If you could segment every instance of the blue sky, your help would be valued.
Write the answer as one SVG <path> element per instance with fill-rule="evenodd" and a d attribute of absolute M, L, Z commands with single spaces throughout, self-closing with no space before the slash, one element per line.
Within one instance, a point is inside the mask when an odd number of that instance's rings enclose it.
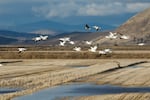
<path fill-rule="evenodd" d="M 77 25 L 80 21 L 80 19 L 85 20 L 85 21 L 91 18 L 92 19 L 99 20 L 101 20 L 97 18 L 102 18 L 106 17 L 106 19 L 103 19 L 102 23 L 106 23 L 104 22 L 108 20 L 110 15 L 110 19 L 114 16 L 121 16 L 126 16 L 134 14 L 143 10 L 150 7 L 150 0 L 0 0 L 0 26 L 9 26 L 14 25 L 27 23 L 34 22 L 42 20 L 50 20 L 59 21 L 65 23 L 65 22 L 72 23 L 77 23 Z M 113 25 L 117 24 L 117 20 L 116 23 L 114 21 Z"/>

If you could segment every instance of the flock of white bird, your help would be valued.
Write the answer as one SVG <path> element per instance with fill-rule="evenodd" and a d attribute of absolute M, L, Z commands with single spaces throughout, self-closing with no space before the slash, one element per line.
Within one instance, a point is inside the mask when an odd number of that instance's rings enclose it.
<path fill-rule="evenodd" d="M 36 42 L 40 41 L 44 41 L 48 39 L 48 36 L 46 35 L 42 36 L 44 35 L 40 35 L 39 37 L 36 37 L 31 40 L 34 40 Z M 18 48 L 18 53 L 19 53 L 23 52 L 27 50 L 26 48 Z"/>
<path fill-rule="evenodd" d="M 92 53 L 97 52 L 100 54 L 104 55 L 110 53 L 112 53 L 112 50 L 110 49 L 106 49 L 98 51 L 97 50 L 98 46 L 97 45 L 93 46 L 91 45 L 93 45 L 93 41 L 85 41 L 85 44 L 90 46 L 91 47 L 87 50 L 90 52 L 94 52 Z M 70 37 L 63 37 L 65 38 L 61 38 L 59 39 L 60 43 L 59 45 L 62 46 L 67 46 L 65 45 L 67 42 L 70 43 L 71 45 L 75 45 L 75 42 L 73 41 L 71 41 Z M 81 51 L 81 47 L 77 46 L 79 47 L 74 47 L 73 50 L 79 52 Z M 71 42 L 72 42 L 72 43 L 71 44 Z"/>
<path fill-rule="evenodd" d="M 105 54 L 103 55 L 110 53 L 112 53 L 112 50 L 107 48 L 107 49 L 102 50 L 98 51 L 97 50 L 98 47 L 95 45 L 96 46 L 91 46 L 93 45 L 93 41 L 85 41 L 85 44 L 90 46 L 91 47 L 87 50 L 90 52 L 98 52 L 100 54 Z M 113 32 L 109 32 L 109 35 L 105 36 L 106 39 L 112 39 L 110 40 L 115 39 L 122 39 L 126 40 L 130 38 L 131 37 L 118 33 L 114 32 L 113 34 Z M 75 45 L 75 42 L 70 39 L 70 37 L 66 37 L 62 38 L 59 38 L 60 44 L 59 42 L 59 46 L 64 46 L 69 43 L 71 45 Z M 40 41 L 44 41 L 48 39 L 48 36 L 46 35 L 41 35 L 32 39 L 33 40 L 36 42 Z M 91 30 L 91 28 L 95 29 L 97 31 L 101 30 L 101 27 L 95 25 L 93 26 L 89 26 L 87 23 L 84 28 L 88 31 L 89 30 Z M 23 52 L 27 50 L 26 48 L 18 48 L 19 53 Z M 74 47 L 73 50 L 78 51 L 78 52 L 81 51 L 81 47 Z M 142 42 L 140 43 L 139 43 L 136 45 L 142 46 L 146 44 Z"/>

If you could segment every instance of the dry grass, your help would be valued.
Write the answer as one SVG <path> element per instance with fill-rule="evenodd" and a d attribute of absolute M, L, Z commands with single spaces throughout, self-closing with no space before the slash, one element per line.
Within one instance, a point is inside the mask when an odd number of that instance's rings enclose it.
<path fill-rule="evenodd" d="M 101 50 L 107 48 L 113 49 L 114 53 L 106 55 L 100 55 L 97 53 L 91 53 L 87 51 L 89 48 L 89 46 L 82 46 L 82 52 L 77 52 L 73 51 L 74 46 L 67 46 L 63 47 L 55 46 L 40 46 L 36 45 L 38 46 L 1 46 L 0 49 L 0 59 L 106 59 L 123 58 L 150 58 L 150 52 L 146 52 L 150 50 L 150 47 L 148 46 L 141 46 L 143 47 L 137 46 L 105 46 L 101 46 L 97 49 Z M 18 53 L 17 48 L 20 47 L 26 47 L 27 49 L 27 51 L 22 53 Z M 125 53 L 119 52 L 122 51 L 130 51 L 132 52 Z M 137 50 L 141 52 L 132 53 L 136 51 L 138 51 Z M 143 52 L 144 50 L 144 54 Z"/>
<path fill-rule="evenodd" d="M 93 53 L 85 51 L 81 52 L 69 51 L 47 51 L 49 52 L 41 51 L 28 51 L 21 53 L 16 52 L 12 52 L 8 51 L 9 52 L 0 52 L 0 59 L 109 59 L 126 58 L 150 58 L 150 52 L 148 51 L 143 51 L 145 52 L 139 51 L 115 51 L 111 54 L 103 55 L 101 55 L 97 53 Z"/>
<path fill-rule="evenodd" d="M 19 47 L 15 46 L 8 46 L 6 47 L 0 47 L 0 59 L 107 59 L 124 58 L 150 58 L 150 51 L 149 53 L 150 47 L 148 46 L 141 46 L 143 47 L 135 46 L 109 46 L 114 52 L 112 54 L 102 55 L 98 54 L 98 51 L 97 53 L 93 53 L 86 51 L 90 48 L 88 47 L 83 47 L 83 50 L 85 51 L 79 52 L 72 51 L 73 47 L 59 47 L 55 46 L 51 47 L 52 46 L 34 46 L 36 47 L 28 46 L 23 46 L 27 48 L 27 51 L 26 51 L 22 53 L 18 53 L 17 48 Z M 108 48 L 108 46 L 102 46 L 97 49 L 101 49 Z"/>
<path fill-rule="evenodd" d="M 19 92 L 0 95 L 0 100 L 5 100 L 14 97 L 31 93 L 42 89 L 45 88 L 56 85 L 65 83 L 66 82 L 75 80 L 80 78 L 85 77 L 96 74 L 117 66 L 117 64 L 112 61 L 104 60 L 75 60 L 48 60 L 48 61 L 52 62 L 45 66 L 46 69 L 46 67 L 48 68 L 51 66 L 52 69 L 54 65 L 48 65 L 50 64 L 54 64 L 58 66 L 62 65 L 60 63 L 65 66 L 71 65 L 88 64 L 95 64 L 95 65 L 89 66 L 91 67 L 79 68 L 70 68 L 58 70 L 42 71 L 38 73 L 35 74 L 35 70 L 41 70 L 40 67 L 35 67 L 35 69 L 33 65 L 37 66 L 35 63 L 41 60 L 34 61 L 33 59 L 34 64 L 28 65 L 33 67 L 21 68 L 19 68 L 20 66 L 13 66 L 8 68 L 6 67 L 1 70 L 1 74 L 0 79 L 1 77 L 0 84 L 2 86 L 19 87 L 23 87 L 26 89 L 24 90 Z M 125 63 L 122 63 L 122 65 L 127 65 L 132 63 L 136 61 L 129 61 Z M 11 76 L 13 72 L 17 75 L 15 76 Z M 28 75 L 24 74 L 29 71 Z M 17 68 L 17 67 L 20 69 L 14 69 L 15 67 Z M 5 77 L 2 77 L 2 75 L 5 75 Z M 7 72 L 6 71 L 6 70 L 11 70 Z M 44 66 L 45 65 L 41 66 L 41 67 L 45 67 Z M 25 70 L 24 71 L 24 72 L 21 71 Z M 5 74 L 8 73 L 8 75 Z M 45 64 L 46 62 L 43 63 Z M 58 63 L 59 61 L 59 65 Z M 96 64 L 95 63 L 98 63 Z M 20 73 L 21 72 L 23 73 Z M 9 77 L 6 77 L 7 76 Z"/>

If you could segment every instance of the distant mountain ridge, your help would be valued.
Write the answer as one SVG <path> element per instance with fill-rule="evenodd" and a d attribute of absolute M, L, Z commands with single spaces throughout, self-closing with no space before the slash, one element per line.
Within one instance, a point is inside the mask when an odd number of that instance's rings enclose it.
<path fill-rule="evenodd" d="M 6 45 L 11 44 L 19 41 L 18 40 L 18 39 L 9 38 L 0 36 L 0 45 Z"/>
<path fill-rule="evenodd" d="M 15 31 L 22 32 L 30 32 L 42 30 L 47 30 L 52 31 L 56 33 L 68 32 L 72 32 L 77 31 L 85 32 L 84 27 L 84 25 L 87 23 L 83 24 L 83 23 L 75 25 L 70 23 L 68 25 L 66 22 L 66 24 L 53 21 L 45 20 L 43 21 L 41 21 L 32 23 L 24 24 L 12 27 L 10 29 Z M 103 30 L 111 30 L 116 28 L 116 27 L 109 25 L 98 23 L 88 23 L 86 24 L 93 25 L 97 25 L 103 28 L 101 29 Z"/>
<path fill-rule="evenodd" d="M 30 33 L 26 33 L 11 31 L 4 30 L 0 30 L 0 45 L 25 45 L 23 44 L 28 45 L 38 45 L 36 44 L 41 45 L 58 45 L 59 43 L 59 38 L 66 37 L 70 37 L 71 39 L 72 40 L 77 42 L 78 43 L 82 42 L 86 40 L 91 40 L 96 38 L 102 35 L 104 34 L 100 32 L 71 32 L 59 34 L 55 36 L 53 36 L 49 35 L 48 40 L 44 41 L 40 41 L 36 43 L 36 42 L 31 39 L 37 36 L 40 36 L 40 34 Z"/>
<path fill-rule="evenodd" d="M 39 36 L 36 34 L 27 33 L 23 32 L 19 32 L 6 30 L 0 30 L 0 36 L 9 38 L 20 39 L 31 39 L 36 36 Z"/>

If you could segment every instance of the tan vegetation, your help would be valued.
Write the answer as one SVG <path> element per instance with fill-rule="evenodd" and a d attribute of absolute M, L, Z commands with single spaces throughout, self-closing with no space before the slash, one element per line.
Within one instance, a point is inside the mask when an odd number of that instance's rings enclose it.
<path fill-rule="evenodd" d="M 149 33 L 150 31 L 150 24 L 149 26 L 150 20 L 149 18 L 150 14 L 150 8 L 149 8 L 144 11 L 139 13 L 131 18 L 125 23 L 119 27 L 116 31 L 117 31 L 124 34 L 129 34 L 138 38 L 139 37 L 143 37 L 145 35 L 150 35 Z"/>
<path fill-rule="evenodd" d="M 42 89 L 45 88 L 56 85 L 71 81 L 84 77 L 85 77 L 99 73 L 100 73 L 106 70 L 117 67 L 116 61 L 115 63 L 114 60 L 96 60 L 92 59 L 90 60 L 31 60 L 33 61 L 27 60 L 23 60 L 23 62 L 8 64 L 4 67 L 2 67 L 0 73 L 1 73 L 0 78 L 1 79 L 0 82 L 1 87 L 22 87 L 26 89 L 18 92 L 0 95 L 0 100 L 5 100 L 14 97 L 31 93 Z M 120 62 L 121 66 L 125 66 L 138 61 L 142 61 L 140 60 L 116 60 Z M 75 65 L 91 65 L 88 67 L 84 67 L 86 68 L 81 67 L 77 68 L 70 68 L 66 66 L 73 66 Z M 59 66 L 60 68 L 60 69 L 58 68 Z"/>
<path fill-rule="evenodd" d="M 150 47 L 148 46 L 141 46 L 143 47 L 135 46 L 102 46 L 98 48 L 98 50 L 102 50 L 106 48 L 108 48 L 112 49 L 113 53 L 112 54 L 102 55 L 98 54 L 98 52 L 96 53 L 92 53 L 87 51 L 89 47 L 81 47 L 83 48 L 81 52 L 77 52 L 72 50 L 73 47 L 53 47 L 47 47 L 41 46 L 33 48 L 35 47 L 26 46 L 27 50 L 27 51 L 20 53 L 18 53 L 17 49 L 18 48 L 14 46 L 12 47 L 1 47 L 0 50 L 0 59 L 102 59 L 106 58 L 104 59 L 128 58 L 150 58 Z M 44 48 L 43 50 L 41 49 Z"/>

